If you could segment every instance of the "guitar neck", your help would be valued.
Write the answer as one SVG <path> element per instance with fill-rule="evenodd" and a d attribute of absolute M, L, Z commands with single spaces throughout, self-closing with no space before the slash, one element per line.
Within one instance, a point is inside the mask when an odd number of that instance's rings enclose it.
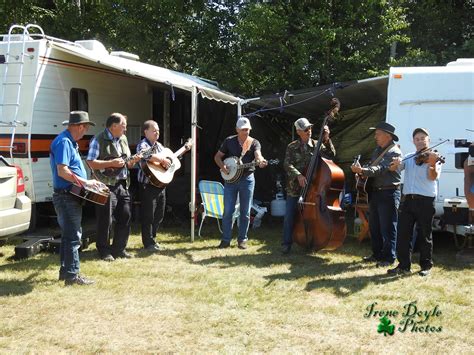
<path fill-rule="evenodd" d="M 256 166 L 260 163 L 254 161 L 254 162 L 247 163 L 239 165 L 239 168 L 242 169 L 249 168 L 255 166 Z"/>
<path fill-rule="evenodd" d="M 189 150 L 187 147 L 188 146 L 184 146 L 182 147 L 173 154 L 174 157 L 177 158 L 184 154 L 185 152 Z"/>

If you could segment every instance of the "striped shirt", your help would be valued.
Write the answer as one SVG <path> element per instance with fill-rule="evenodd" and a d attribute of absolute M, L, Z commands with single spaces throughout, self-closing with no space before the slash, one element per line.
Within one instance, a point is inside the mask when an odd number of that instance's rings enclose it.
<path fill-rule="evenodd" d="M 146 150 L 153 146 L 153 145 L 147 138 L 143 138 L 137 145 L 136 149 L 137 153 L 142 152 L 140 151 Z M 137 178 L 139 183 L 148 184 L 149 180 L 144 173 L 141 167 L 141 164 L 139 164 L 140 168 L 138 170 L 138 174 Z M 156 146 L 155 144 L 154 154 L 163 151 L 164 147 L 161 143 L 157 142 Z M 142 158 L 141 162 L 146 162 L 146 160 Z"/>

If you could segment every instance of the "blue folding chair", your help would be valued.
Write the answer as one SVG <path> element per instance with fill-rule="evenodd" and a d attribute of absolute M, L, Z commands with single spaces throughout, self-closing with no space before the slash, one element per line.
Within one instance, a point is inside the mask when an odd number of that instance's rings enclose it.
<path fill-rule="evenodd" d="M 213 181 L 205 180 L 201 180 L 198 185 L 198 186 L 202 201 L 203 211 L 201 217 L 201 221 L 198 233 L 199 238 L 201 235 L 201 229 L 205 218 L 207 217 L 216 218 L 219 230 L 222 234 L 222 231 L 219 220 L 223 218 L 224 208 L 224 187 L 221 183 Z M 237 202 L 234 213 L 232 217 L 232 226 L 238 218 L 240 214 L 240 204 Z"/>

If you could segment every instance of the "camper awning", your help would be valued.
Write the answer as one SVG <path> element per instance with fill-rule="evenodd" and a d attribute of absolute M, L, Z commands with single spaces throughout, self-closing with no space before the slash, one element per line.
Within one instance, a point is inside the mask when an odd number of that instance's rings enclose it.
<path fill-rule="evenodd" d="M 221 90 L 216 86 L 206 81 L 194 76 L 178 72 L 164 68 L 124 58 L 110 55 L 107 51 L 98 51 L 86 49 L 79 45 L 74 45 L 71 43 L 60 43 L 52 41 L 49 43 L 51 47 L 91 61 L 106 67 L 114 69 L 131 76 L 139 77 L 180 89 L 191 92 L 193 87 L 196 87 L 201 96 L 205 98 L 231 104 L 237 104 L 241 99 L 231 94 Z"/>
<path fill-rule="evenodd" d="M 348 110 L 373 104 L 382 102 L 386 102 L 387 94 L 388 76 L 380 77 L 321 86 L 313 88 L 291 91 L 249 99 L 244 101 L 248 106 L 245 110 L 245 114 L 272 111 L 293 118 L 306 117 L 311 120 L 323 116 L 328 109 L 330 98 L 334 96 L 339 98 L 341 102 L 342 110 Z"/>

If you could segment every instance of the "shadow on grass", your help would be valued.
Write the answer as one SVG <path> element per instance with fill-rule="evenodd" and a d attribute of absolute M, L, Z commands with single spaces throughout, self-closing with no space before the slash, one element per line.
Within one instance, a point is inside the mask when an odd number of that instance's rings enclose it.
<path fill-rule="evenodd" d="M 36 284 L 57 283 L 57 279 L 45 279 L 44 274 L 44 270 L 48 269 L 51 266 L 56 266 L 59 273 L 59 255 L 49 251 L 44 251 L 32 258 L 18 260 L 13 257 L 8 257 L 9 264 L 0 265 L 0 297 L 16 295 L 23 295 L 33 291 Z M 81 262 L 89 260 L 97 259 L 97 254 L 95 250 L 85 250 L 80 253 L 80 258 Z M 8 272 L 13 272 L 18 273 L 28 273 L 24 279 L 20 278 L 5 280 L 1 276 Z"/>
<path fill-rule="evenodd" d="M 25 279 L 19 280 L 4 280 L 0 279 L 0 297 L 22 295 L 32 292 L 36 283 L 35 279 L 41 272 L 35 272 L 28 275 Z"/>

